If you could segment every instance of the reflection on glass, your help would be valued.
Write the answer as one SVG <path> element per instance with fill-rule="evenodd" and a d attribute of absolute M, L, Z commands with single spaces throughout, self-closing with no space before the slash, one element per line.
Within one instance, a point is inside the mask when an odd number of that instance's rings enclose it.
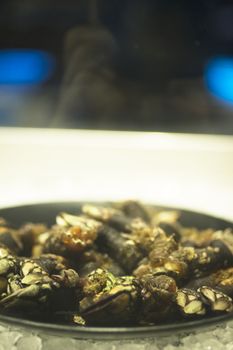
<path fill-rule="evenodd" d="M 227 64 L 216 59 L 233 57 L 233 6 L 230 1 L 206 0 L 79 0 L 61 1 L 49 0 L 45 1 L 33 0 L 1 0 L 0 5 L 0 50 L 13 50 L 14 55 L 0 64 L 0 83 L 2 87 L 0 94 L 0 114 L 4 115 L 0 123 L 7 123 L 7 118 L 17 125 L 39 127 L 80 128 L 184 132 L 233 133 L 233 105 L 225 101 L 232 101 L 230 72 Z M 8 84 L 27 85 L 20 103 L 15 110 L 7 114 L 2 110 L 7 108 L 4 96 L 9 93 Z M 56 67 L 51 65 L 51 56 L 39 56 L 49 52 L 56 61 Z M 10 101 L 14 104 L 17 100 L 15 94 Z M 27 55 L 22 57 L 15 50 Z"/>
<path fill-rule="evenodd" d="M 214 58 L 207 64 L 205 76 L 206 84 L 210 92 L 214 94 L 215 96 L 220 98 L 226 101 L 233 103 L 233 57 L 221 57 L 217 58 Z"/>
<path fill-rule="evenodd" d="M 29 49 L 12 49 L 8 50 L 0 50 L 0 85 L 14 85 L 35 84 L 39 84 L 49 79 L 53 72 L 55 63 L 52 55 L 42 51 Z"/>

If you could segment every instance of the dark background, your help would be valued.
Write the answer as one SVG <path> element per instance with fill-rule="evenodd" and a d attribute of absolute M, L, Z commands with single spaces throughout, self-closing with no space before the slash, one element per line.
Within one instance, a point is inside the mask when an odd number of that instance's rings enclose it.
<path fill-rule="evenodd" d="M 186 1 L 180 0 L 125 0 L 74 0 L 67 1 L 43 0 L 2 0 L 0 4 L 0 49 L 39 49 L 48 52 L 54 56 L 56 65 L 51 77 L 44 83 L 20 87 L 0 85 L 0 125 L 6 126 L 112 129 L 121 130 L 137 130 L 233 134 L 233 103 L 212 94 L 205 81 L 205 69 L 211 59 L 221 56 L 229 58 L 233 57 L 233 1 L 205 0 Z"/>

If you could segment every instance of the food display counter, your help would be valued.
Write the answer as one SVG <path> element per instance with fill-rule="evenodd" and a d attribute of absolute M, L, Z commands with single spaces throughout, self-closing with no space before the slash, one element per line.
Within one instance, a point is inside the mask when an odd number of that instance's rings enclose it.
<path fill-rule="evenodd" d="M 110 132 L 106 131 L 6 128 L 0 128 L 0 208 L 35 203 L 73 201 L 107 201 L 127 199 L 137 199 L 153 204 L 190 210 L 213 215 L 233 222 L 233 138 L 229 136 L 131 132 Z M 120 335 L 111 340 L 93 339 L 72 339 L 34 329 L 5 324 L 0 327 L 0 347 L 7 349 L 58 349 L 66 347 L 70 349 L 122 349 L 131 350 L 164 349 L 168 350 L 183 349 L 233 349 L 233 320 L 206 328 L 176 333 L 157 334 L 149 338 L 121 339 Z"/>

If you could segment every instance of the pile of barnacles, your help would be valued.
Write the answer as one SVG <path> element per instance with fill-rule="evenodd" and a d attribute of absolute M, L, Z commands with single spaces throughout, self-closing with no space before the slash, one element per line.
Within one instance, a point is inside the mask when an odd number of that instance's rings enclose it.
<path fill-rule="evenodd" d="M 32 319 L 86 326 L 124 326 L 160 324 L 164 322 L 175 322 L 189 318 L 199 318 L 233 311 L 233 231 L 229 228 L 217 231 L 210 228 L 203 230 L 191 227 L 183 227 L 179 221 L 179 212 L 158 210 L 135 201 L 127 201 L 119 203 L 112 203 L 105 206 L 86 204 L 82 206 L 77 215 L 61 213 L 57 216 L 55 225 L 49 228 L 42 224 L 27 223 L 16 229 L 0 218 L 0 309 L 2 313 L 18 315 Z"/>

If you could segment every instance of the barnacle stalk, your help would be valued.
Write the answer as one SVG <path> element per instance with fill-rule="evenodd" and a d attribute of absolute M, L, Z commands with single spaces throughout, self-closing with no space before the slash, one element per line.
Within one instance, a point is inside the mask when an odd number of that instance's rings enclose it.
<path fill-rule="evenodd" d="M 143 257 L 143 255 L 141 251 L 137 245 L 134 240 L 130 239 L 130 237 L 126 236 L 122 233 L 117 232 L 116 230 L 108 226 L 105 225 L 101 227 L 98 233 L 98 237 L 97 238 L 96 243 L 100 250 L 108 253 L 110 257 L 117 261 L 120 265 L 127 273 L 131 273 L 132 270 L 136 267 L 139 262 Z"/>
<path fill-rule="evenodd" d="M 132 323 L 135 319 L 137 308 L 138 298 L 137 289 L 133 282 L 134 282 L 134 278 L 130 276 L 115 278 L 112 274 L 104 270 L 98 269 L 89 275 L 83 289 L 84 293 L 84 297 L 80 302 L 79 313 L 86 322 L 91 325 L 122 325 Z"/>

